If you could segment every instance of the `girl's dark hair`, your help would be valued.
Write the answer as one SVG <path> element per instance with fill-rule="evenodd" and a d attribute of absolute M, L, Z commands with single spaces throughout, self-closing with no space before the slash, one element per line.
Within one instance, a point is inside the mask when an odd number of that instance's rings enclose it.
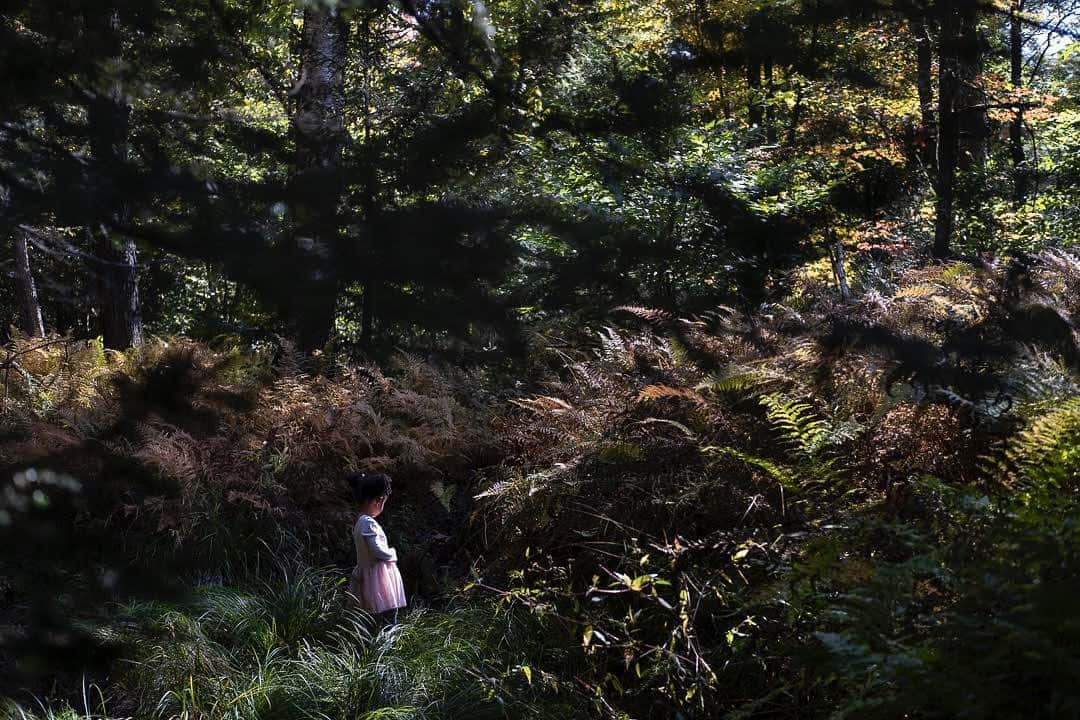
<path fill-rule="evenodd" d="M 362 502 L 376 499 L 389 495 L 391 488 L 391 479 L 388 475 L 380 473 L 359 473 L 347 476 L 346 481 L 349 485 L 356 500 Z"/>

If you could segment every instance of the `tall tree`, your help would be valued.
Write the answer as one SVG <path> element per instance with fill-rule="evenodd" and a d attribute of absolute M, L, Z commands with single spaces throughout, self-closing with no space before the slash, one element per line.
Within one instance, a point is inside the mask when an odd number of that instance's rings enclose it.
<path fill-rule="evenodd" d="M 348 26 L 339 8 L 322 4 L 304 9 L 301 37 L 299 77 L 293 90 L 296 100 L 293 130 L 296 145 L 295 170 L 292 186 L 296 224 L 296 235 L 289 249 L 295 262 L 296 288 L 290 300 L 290 320 L 299 345 L 303 350 L 313 350 L 325 345 L 331 332 L 340 283 L 337 267 L 342 255 L 342 240 L 338 213 L 342 193 L 341 160 L 346 140 L 345 121 L 345 74 Z"/>
<path fill-rule="evenodd" d="M 762 89 L 762 61 L 756 49 L 752 48 L 746 60 L 746 71 L 748 94 L 748 125 L 752 128 L 760 128 L 764 121 L 765 114 L 764 109 L 765 99 Z"/>
<path fill-rule="evenodd" d="M 381 71 L 381 50 L 383 38 L 377 37 L 376 26 L 378 18 L 376 12 L 370 8 L 363 8 L 360 17 L 360 89 L 362 102 L 361 115 L 362 146 L 364 153 L 361 170 L 360 205 L 364 222 L 367 227 L 374 227 L 379 208 L 378 168 L 382 154 L 382 144 L 375 141 L 373 133 L 373 115 L 376 102 L 374 85 L 376 74 Z M 369 348 L 374 341 L 377 296 L 380 282 L 375 263 L 369 252 L 363 269 L 360 343 Z"/>
<path fill-rule="evenodd" d="M 1021 205 L 1032 192 L 1033 175 L 1025 147 L 1025 141 L 1030 136 L 1027 111 L 1031 106 L 1031 97 L 1025 90 L 1036 81 L 1053 46 L 1064 37 L 1075 36 L 1069 26 L 1080 6 L 1075 0 L 1011 0 L 1008 8 L 1007 47 L 1009 63 L 1009 83 L 1012 94 L 1013 113 L 1008 125 L 1009 133 L 1008 155 L 1012 165 L 1013 183 L 1012 200 Z M 1032 29 L 1045 35 L 1042 47 L 1029 58 L 1025 56 Z M 1038 11 L 1044 12 L 1046 17 L 1036 20 Z"/>
<path fill-rule="evenodd" d="M 96 239 L 96 268 L 101 328 L 105 347 L 122 350 L 143 343 L 143 330 L 138 291 L 138 264 L 136 244 L 132 238 L 118 236 L 115 229 L 129 225 L 131 218 L 122 180 L 129 158 L 129 135 L 131 111 L 123 76 L 121 17 L 115 9 L 96 15 L 89 9 L 84 15 L 90 35 L 97 40 L 101 64 L 95 86 L 87 90 L 87 118 L 90 134 L 90 146 L 101 176 L 97 190 L 99 196 L 97 209 L 101 214 L 89 231 Z"/>
<path fill-rule="evenodd" d="M 962 24 L 958 13 L 952 3 L 942 1 L 938 4 L 939 38 L 938 75 L 938 122 L 936 171 L 934 187 L 936 193 L 935 226 L 933 253 L 935 257 L 944 258 L 950 254 L 955 220 L 955 203 L 959 140 L 960 64 L 959 49 Z"/>
<path fill-rule="evenodd" d="M 776 80 L 774 76 L 774 59 L 768 55 L 763 63 L 765 82 L 765 127 L 766 143 L 775 144 L 777 140 L 777 116 L 776 93 Z"/>
<path fill-rule="evenodd" d="M 929 20 L 925 14 L 920 11 L 911 22 L 911 29 L 916 51 L 916 80 L 920 109 L 920 127 L 916 138 L 920 152 L 920 158 L 927 171 L 933 172 L 936 162 L 936 124 L 934 102 L 933 77 L 933 44 Z"/>
<path fill-rule="evenodd" d="M 1025 0 L 1012 0 L 1009 10 L 1009 36 L 1010 82 L 1015 95 L 1015 105 L 1014 114 L 1009 126 L 1009 147 L 1014 179 L 1013 200 L 1017 203 L 1022 203 L 1028 195 L 1028 174 L 1024 144 L 1024 106 L 1020 93 L 1024 86 L 1023 72 L 1024 64 L 1023 51 L 1024 47 L 1023 26 L 1023 15 L 1025 11 Z"/>
<path fill-rule="evenodd" d="M 959 77 L 957 105 L 954 109 L 958 113 L 959 137 L 962 151 L 959 156 L 960 170 L 967 171 L 984 168 L 987 159 L 989 135 L 987 90 L 983 76 L 986 41 L 980 24 L 984 4 L 979 0 L 964 0 L 958 3 L 959 24 L 955 47 Z"/>
<path fill-rule="evenodd" d="M 951 253 L 958 200 L 967 205 L 971 201 L 972 187 L 970 172 L 981 170 L 986 161 L 988 136 L 987 101 L 982 79 L 984 44 L 979 25 L 983 4 L 978 0 L 962 0 L 958 2 L 938 1 L 939 29 L 939 66 L 937 168 L 935 189 L 937 196 L 933 254 L 940 259 Z M 962 188 L 958 183 L 959 174 L 964 172 Z"/>
<path fill-rule="evenodd" d="M 15 276 L 19 297 L 19 327 L 26 334 L 33 337 L 43 337 L 45 333 L 44 325 L 36 287 L 31 268 L 27 238 L 24 232 L 16 230 L 14 237 L 15 259 Z"/>

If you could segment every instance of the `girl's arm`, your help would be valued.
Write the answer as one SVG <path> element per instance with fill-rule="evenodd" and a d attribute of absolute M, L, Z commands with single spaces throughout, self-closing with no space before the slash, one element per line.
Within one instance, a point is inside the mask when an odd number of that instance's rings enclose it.
<path fill-rule="evenodd" d="M 396 550 L 388 546 L 384 533 L 379 532 L 379 529 L 374 520 L 365 518 L 361 527 L 361 534 L 365 539 L 373 555 L 379 560 L 386 561 L 397 562 Z"/>

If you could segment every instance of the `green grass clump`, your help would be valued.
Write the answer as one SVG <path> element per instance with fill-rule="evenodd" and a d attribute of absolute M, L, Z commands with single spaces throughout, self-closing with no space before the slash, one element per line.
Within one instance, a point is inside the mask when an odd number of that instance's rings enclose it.
<path fill-rule="evenodd" d="M 0 718 L 7 720 L 85 720 L 89 717 L 95 717 L 80 713 L 65 705 L 59 708 L 41 707 L 36 710 L 22 706 L 11 701 L 0 703 Z"/>
<path fill-rule="evenodd" d="M 438 612 L 414 609 L 402 616 L 403 623 L 389 628 L 367 614 L 345 607 L 335 572 L 304 570 L 242 587 L 202 587 L 182 606 L 146 604 L 127 606 L 116 624 L 129 652 L 117 665 L 117 680 L 113 692 L 131 705 L 133 716 L 193 720 L 256 720 L 318 718 L 466 718 L 505 717 L 504 707 L 482 680 L 499 672 L 497 633 L 492 632 L 493 614 L 478 608 Z"/>

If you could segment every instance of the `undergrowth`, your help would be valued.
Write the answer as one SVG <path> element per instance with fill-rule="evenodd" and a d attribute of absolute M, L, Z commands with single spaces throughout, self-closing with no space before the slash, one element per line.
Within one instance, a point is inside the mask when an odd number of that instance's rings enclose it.
<path fill-rule="evenodd" d="M 113 608 L 86 625 L 94 642 L 115 652 L 80 706 L 80 682 L 66 679 L 68 711 L 12 705 L 15 717 L 122 714 L 183 718 L 360 717 L 852 718 L 1059 717 L 1080 714 L 1080 697 L 1067 677 L 1076 668 L 1077 510 L 1080 362 L 1074 326 L 1080 318 L 1076 258 L 1053 252 L 979 264 L 884 263 L 869 252 L 851 256 L 852 299 L 844 302 L 814 274 L 794 274 L 784 295 L 749 313 L 725 307 L 692 319 L 649 308 L 619 308 L 592 347 L 571 348 L 538 335 L 525 396 L 514 381 L 435 368 L 404 355 L 393 370 L 333 363 L 309 369 L 297 358 L 217 352 L 184 341 L 120 356 L 58 338 L 41 347 L 22 339 L 11 349 L 1 455 L 13 475 L 4 497 L 0 541 L 52 527 L 15 565 L 14 584 L 41 588 L 54 612 L 79 612 L 76 590 L 88 593 L 87 607 Z M 340 476 L 353 470 L 387 470 L 396 478 L 388 529 L 400 548 L 410 595 L 422 600 L 399 627 L 387 631 L 340 604 L 352 520 Z M 185 560 L 180 592 L 139 593 L 128 583 L 132 558 L 151 565 Z M 75 535 L 101 543 L 119 537 L 117 558 L 106 551 L 64 559 L 76 571 L 51 572 L 49 549 L 67 548 Z M 32 603 L 13 586 L 8 611 L 25 622 Z M 336 566 L 326 571 L 281 571 L 286 556 L 302 567 Z"/>
<path fill-rule="evenodd" d="M 42 713 L 25 704 L 7 706 L 12 718 L 116 718 L 120 717 L 201 719 L 334 718 L 503 718 L 507 713 L 525 715 L 527 702 L 500 695 L 502 665 L 515 658 L 528 662 L 522 649 L 507 646 L 506 626 L 518 622 L 479 605 L 435 612 L 416 607 L 397 626 L 385 626 L 381 620 L 346 606 L 339 590 L 339 572 L 301 569 L 239 586 L 198 585 L 182 603 L 130 602 L 111 609 L 107 620 L 95 630 L 103 642 L 123 648 L 120 657 L 109 670 L 107 683 L 95 684 L 82 703 Z"/>
<path fill-rule="evenodd" d="M 856 256 L 855 277 L 869 279 L 847 303 L 818 281 L 794 278 L 790 295 L 746 317 L 729 309 L 691 319 L 645 308 L 624 308 L 638 329 L 606 329 L 593 352 L 572 356 L 537 395 L 517 401 L 515 412 L 500 419 L 513 459 L 479 496 L 486 548 L 494 557 L 477 574 L 476 586 L 554 622 L 569 653 L 542 668 L 554 675 L 573 666 L 581 693 L 601 716 L 798 717 L 1055 717 L 1075 714 L 1078 697 L 1062 674 L 1078 657 L 1058 636 L 1077 577 L 1075 522 L 1077 342 L 1074 257 L 1049 253 L 996 264 L 896 267 L 890 283 L 869 256 Z M 1004 687 L 1040 688 L 1019 696 Z"/>

